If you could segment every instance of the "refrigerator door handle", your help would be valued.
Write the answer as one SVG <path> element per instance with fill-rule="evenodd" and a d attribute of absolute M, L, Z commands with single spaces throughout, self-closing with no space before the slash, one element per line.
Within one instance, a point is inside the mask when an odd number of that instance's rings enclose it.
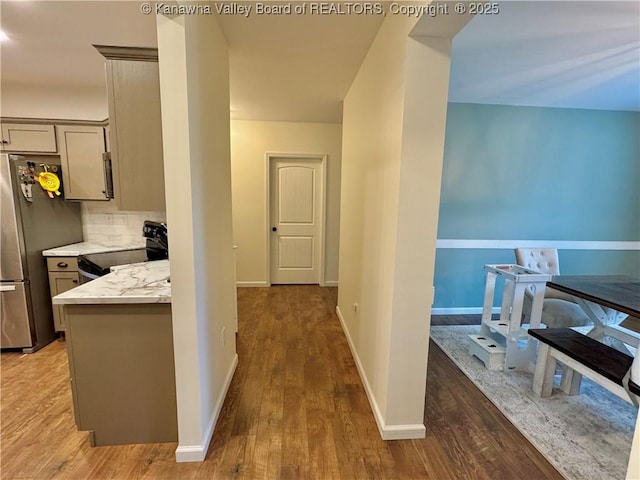
<path fill-rule="evenodd" d="M 14 285 L 0 285 L 0 292 L 10 291 L 14 291 L 16 290 L 16 286 Z"/>

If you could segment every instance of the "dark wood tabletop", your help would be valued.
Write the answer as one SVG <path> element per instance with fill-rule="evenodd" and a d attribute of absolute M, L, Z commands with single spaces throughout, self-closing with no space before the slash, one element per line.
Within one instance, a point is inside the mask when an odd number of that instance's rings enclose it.
<path fill-rule="evenodd" d="M 628 276 L 607 275 L 583 276 L 560 275 L 552 277 L 551 281 L 547 282 L 548 286 L 555 289 L 625 313 L 635 317 L 640 317 L 640 278 Z"/>

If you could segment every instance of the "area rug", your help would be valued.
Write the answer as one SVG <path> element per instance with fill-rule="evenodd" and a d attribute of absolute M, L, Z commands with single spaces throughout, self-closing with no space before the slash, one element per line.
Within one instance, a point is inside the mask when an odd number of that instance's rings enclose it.
<path fill-rule="evenodd" d="M 560 472 L 569 480 L 580 480 L 625 479 L 637 413 L 637 409 L 588 379 L 583 379 L 580 395 L 568 396 L 555 388 L 551 397 L 543 399 L 536 396 L 531 390 L 532 374 L 521 372 L 500 372 L 487 370 L 482 362 L 469 354 L 467 336 L 479 332 L 479 326 L 433 326 L 431 330 L 431 337 L 465 374 Z"/>

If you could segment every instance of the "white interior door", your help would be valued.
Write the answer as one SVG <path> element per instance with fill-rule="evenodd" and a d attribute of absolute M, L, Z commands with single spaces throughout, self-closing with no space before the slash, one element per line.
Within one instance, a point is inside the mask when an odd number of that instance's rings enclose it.
<path fill-rule="evenodd" d="M 270 164 L 270 212 L 271 222 L 270 245 L 270 270 L 272 284 L 320 284 L 321 271 L 323 228 L 323 165 L 321 159 L 272 158 Z"/>

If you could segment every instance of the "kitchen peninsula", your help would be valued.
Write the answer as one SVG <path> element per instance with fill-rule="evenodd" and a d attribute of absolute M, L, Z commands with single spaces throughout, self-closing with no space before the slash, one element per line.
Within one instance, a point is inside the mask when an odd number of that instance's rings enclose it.
<path fill-rule="evenodd" d="M 177 441 L 177 420 L 171 308 L 171 287 L 169 281 L 169 260 L 161 260 L 114 267 L 111 273 L 54 297 L 53 304 L 62 305 L 67 327 L 66 337 L 75 417 L 78 430 L 90 430 L 92 445 L 106 445 Z"/>
<path fill-rule="evenodd" d="M 51 297 L 54 297 L 78 286 L 81 282 L 78 266 L 78 257 L 83 255 L 135 250 L 146 247 L 144 241 L 141 237 L 140 241 L 114 245 L 108 245 L 94 241 L 86 241 L 45 250 L 41 253 L 47 260 L 47 265 Z M 65 332 L 66 328 L 62 311 L 62 306 L 53 304 L 53 311 L 54 323 L 56 332 Z"/>

